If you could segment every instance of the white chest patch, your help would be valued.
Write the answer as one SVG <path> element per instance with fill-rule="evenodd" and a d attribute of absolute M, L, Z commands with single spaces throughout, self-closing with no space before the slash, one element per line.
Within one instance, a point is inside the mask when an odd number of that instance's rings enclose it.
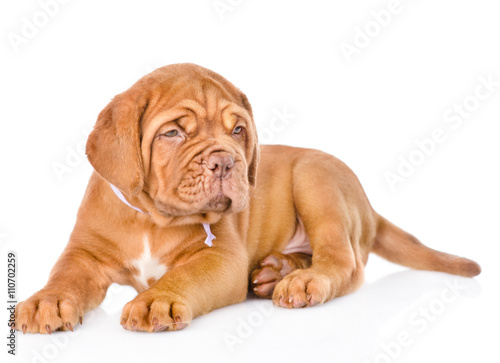
<path fill-rule="evenodd" d="M 131 262 L 132 266 L 137 267 L 138 273 L 135 277 L 138 282 L 142 284 L 145 288 L 149 287 L 148 280 L 152 279 L 157 280 L 164 275 L 167 271 L 167 267 L 161 263 L 158 259 L 151 256 L 151 251 L 148 238 L 145 234 L 143 240 L 144 249 L 142 254 L 139 259 L 134 260 Z"/>

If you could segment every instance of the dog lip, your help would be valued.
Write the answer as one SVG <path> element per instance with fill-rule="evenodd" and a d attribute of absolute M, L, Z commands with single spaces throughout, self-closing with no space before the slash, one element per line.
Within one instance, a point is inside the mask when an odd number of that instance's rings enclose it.
<path fill-rule="evenodd" d="M 205 211 L 210 211 L 221 212 L 225 211 L 229 209 L 232 203 L 232 200 L 221 192 L 219 192 L 215 197 L 208 201 L 202 209 Z"/>
<path fill-rule="evenodd" d="M 208 204 L 214 203 L 218 203 L 227 202 L 231 200 L 231 199 L 224 194 L 225 193 L 219 192 L 216 196 L 209 201 Z"/>

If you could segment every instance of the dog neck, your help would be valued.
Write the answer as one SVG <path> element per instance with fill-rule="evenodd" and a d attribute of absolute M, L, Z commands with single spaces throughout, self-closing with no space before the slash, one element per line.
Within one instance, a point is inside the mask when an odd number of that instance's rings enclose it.
<path fill-rule="evenodd" d="M 141 210 L 141 209 L 130 204 L 123 194 L 117 187 L 110 183 L 110 186 L 113 191 L 118 198 L 125 204 L 131 208 L 141 213 L 149 215 L 151 213 L 147 213 Z M 212 242 L 216 237 L 212 234 L 209 223 L 202 223 L 202 224 L 207 235 L 207 236 L 204 243 L 210 247 L 212 247 L 213 243 Z"/>

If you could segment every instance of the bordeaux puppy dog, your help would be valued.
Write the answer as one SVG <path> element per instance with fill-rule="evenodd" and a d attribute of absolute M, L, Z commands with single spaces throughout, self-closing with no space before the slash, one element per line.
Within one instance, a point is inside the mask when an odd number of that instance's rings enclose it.
<path fill-rule="evenodd" d="M 257 296 L 272 298 L 274 305 L 290 308 L 312 306 L 355 291 L 364 281 L 364 266 L 371 251 L 389 260 L 412 268 L 439 271 L 471 277 L 480 273 L 480 266 L 471 260 L 432 250 L 376 213 L 371 207 L 355 174 L 344 164 L 334 157 L 319 151 L 282 146 L 258 146 L 251 106 L 243 93 L 218 74 L 193 64 L 177 64 L 158 69 L 140 80 L 128 90 L 116 96 L 100 114 L 87 143 L 88 159 L 95 169 L 83 199 L 69 243 L 54 267 L 45 287 L 16 307 L 16 328 L 31 333 L 50 333 L 59 329 L 72 330 L 86 312 L 100 304 L 112 282 L 133 286 L 140 293 L 122 309 L 121 324 L 125 329 L 152 332 L 183 329 L 195 317 L 221 307 L 243 301 L 249 285 Z"/>

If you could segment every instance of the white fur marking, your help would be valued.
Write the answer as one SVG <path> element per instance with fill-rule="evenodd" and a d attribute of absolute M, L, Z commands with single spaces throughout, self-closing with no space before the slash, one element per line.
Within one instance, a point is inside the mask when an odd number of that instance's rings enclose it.
<path fill-rule="evenodd" d="M 142 254 L 139 259 L 134 260 L 131 264 L 138 269 L 139 272 L 135 279 L 145 287 L 149 286 L 147 281 L 151 278 L 157 280 L 164 275 L 167 271 L 167 267 L 160 263 L 159 259 L 151 257 L 151 252 L 149 242 L 147 235 L 144 235 L 143 240 L 144 249 Z"/>

